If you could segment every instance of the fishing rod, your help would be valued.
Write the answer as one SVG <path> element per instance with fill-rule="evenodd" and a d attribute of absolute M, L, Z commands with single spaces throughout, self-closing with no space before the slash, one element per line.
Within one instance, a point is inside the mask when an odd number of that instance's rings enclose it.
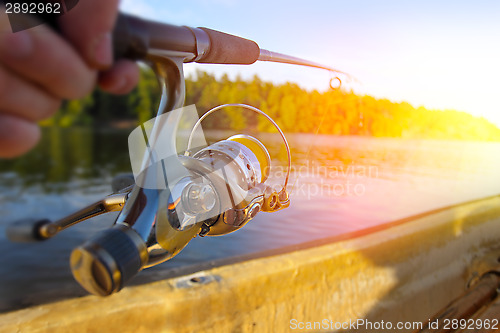
<path fill-rule="evenodd" d="M 195 28 L 156 22 L 120 13 L 114 31 L 115 59 L 125 58 L 145 62 L 154 70 L 162 90 L 162 96 L 156 117 L 133 130 L 129 137 L 129 149 L 134 177 L 114 179 L 113 194 L 55 222 L 45 219 L 27 219 L 13 223 L 6 229 L 9 240 L 22 242 L 45 240 L 74 225 L 95 216 L 114 211 L 120 212 L 113 226 L 94 236 L 73 251 L 69 260 L 74 278 L 90 293 L 106 296 L 119 291 L 127 281 L 143 269 L 169 260 L 182 250 L 193 237 L 223 235 L 239 229 L 261 212 L 275 212 L 288 207 L 290 203 L 287 187 L 291 163 L 290 149 L 284 134 L 274 120 L 257 108 L 242 104 L 228 104 L 215 107 L 199 118 L 194 108 L 184 107 L 185 85 L 182 64 L 190 62 L 218 64 L 252 64 L 258 61 L 267 61 L 305 66 L 327 70 L 337 75 L 348 75 L 331 67 L 294 57 L 262 49 L 254 41 L 206 28 Z M 250 135 L 238 134 L 209 145 L 204 140 L 201 129 L 201 122 L 210 115 L 225 108 L 240 108 L 266 118 L 278 130 L 288 155 L 288 171 L 281 187 L 272 186 L 268 180 L 272 161 L 266 146 Z M 179 151 L 177 136 L 179 127 L 187 118 L 191 127 L 187 146 Z"/>
<path fill-rule="evenodd" d="M 350 75 L 332 67 L 284 54 L 260 48 L 256 42 L 243 38 L 207 28 L 195 28 L 184 26 L 179 26 L 149 21 L 122 13 L 118 18 L 114 36 L 115 50 L 115 58 L 123 57 L 136 60 L 144 59 L 149 54 L 157 52 L 166 55 L 177 55 L 181 53 L 186 55 L 184 62 L 190 62 L 220 64 L 252 64 L 258 61 L 264 61 L 305 66 L 327 70 L 333 73 L 349 76 Z"/>

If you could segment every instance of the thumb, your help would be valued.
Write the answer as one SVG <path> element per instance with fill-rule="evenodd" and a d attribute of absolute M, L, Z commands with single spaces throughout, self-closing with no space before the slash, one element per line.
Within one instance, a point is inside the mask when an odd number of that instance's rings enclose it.
<path fill-rule="evenodd" d="M 90 67 L 97 69 L 105 69 L 110 67 L 113 61 L 112 38 L 112 31 L 116 20 L 119 2 L 119 0 L 81 0 L 77 1 L 68 1 L 76 4 L 71 9 L 67 7 L 69 11 L 60 18 L 59 23 L 63 34 L 69 42 L 73 45 Z"/>

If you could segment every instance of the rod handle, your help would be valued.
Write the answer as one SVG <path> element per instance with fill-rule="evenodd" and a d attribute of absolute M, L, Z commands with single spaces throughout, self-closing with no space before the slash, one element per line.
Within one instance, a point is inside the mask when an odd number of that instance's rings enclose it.
<path fill-rule="evenodd" d="M 116 23 L 113 36 L 114 40 L 115 59 L 126 58 L 136 60 L 144 59 L 151 49 L 188 53 L 198 55 L 200 41 L 198 41 L 192 29 L 184 26 L 179 26 L 142 19 L 131 15 L 120 13 Z M 198 28 L 205 32 L 209 40 L 206 51 L 194 61 L 201 63 L 224 64 L 252 64 L 258 60 L 260 53 L 260 47 L 253 41 L 207 28 Z"/>

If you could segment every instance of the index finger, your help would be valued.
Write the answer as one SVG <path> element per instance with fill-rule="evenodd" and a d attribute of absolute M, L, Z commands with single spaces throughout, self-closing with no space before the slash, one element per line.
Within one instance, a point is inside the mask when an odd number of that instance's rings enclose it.
<path fill-rule="evenodd" d="M 59 23 L 63 34 L 77 50 L 88 64 L 90 66 L 96 69 L 106 69 L 110 67 L 113 61 L 112 42 L 112 31 L 116 20 L 119 2 L 119 0 L 80 0 L 76 5 L 59 19 Z"/>

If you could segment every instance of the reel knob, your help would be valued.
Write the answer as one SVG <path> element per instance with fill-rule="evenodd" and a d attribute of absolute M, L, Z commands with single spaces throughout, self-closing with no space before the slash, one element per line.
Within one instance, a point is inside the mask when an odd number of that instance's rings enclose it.
<path fill-rule="evenodd" d="M 41 232 L 44 226 L 48 226 L 51 222 L 50 220 L 46 219 L 41 219 L 27 218 L 15 222 L 9 225 L 6 230 L 6 235 L 9 240 L 13 242 L 36 242 L 48 239 L 51 237 Z M 50 227 L 48 231 L 50 232 Z"/>
<path fill-rule="evenodd" d="M 121 224 L 102 232 L 95 238 L 88 241 L 84 244 L 73 251 L 70 258 L 70 265 L 74 277 L 84 289 L 93 294 L 101 296 L 106 296 L 111 294 L 120 290 L 127 281 L 139 272 L 147 261 L 148 255 L 145 243 L 135 231 L 126 226 Z"/>

